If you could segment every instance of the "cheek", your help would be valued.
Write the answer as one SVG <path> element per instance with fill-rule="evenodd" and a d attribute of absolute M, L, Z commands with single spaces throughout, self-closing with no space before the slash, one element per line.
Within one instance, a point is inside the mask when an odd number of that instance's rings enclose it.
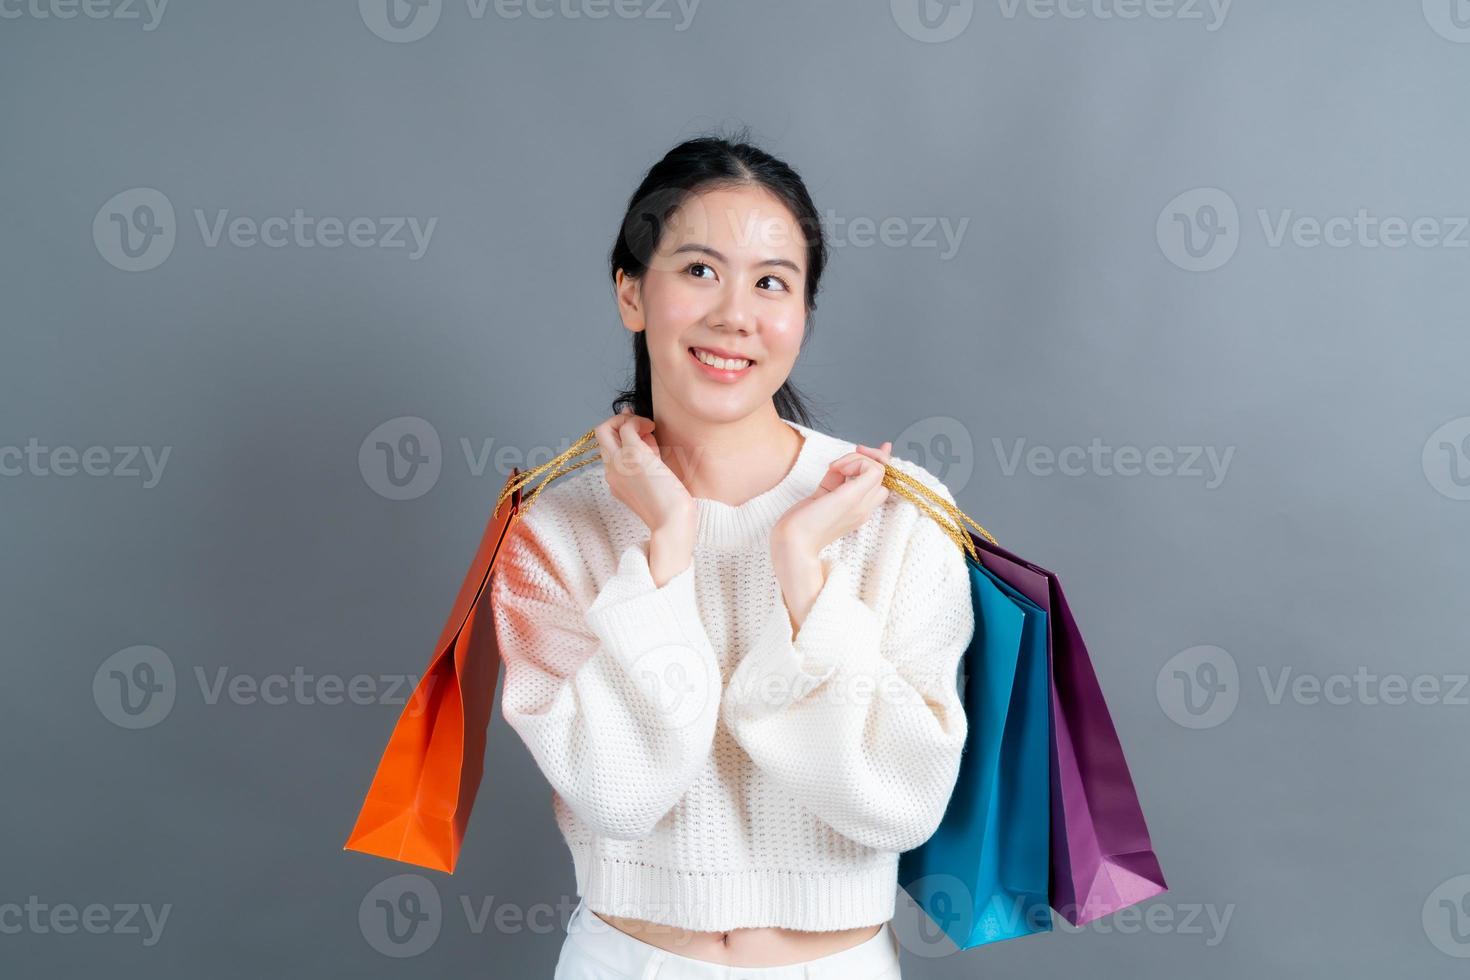
<path fill-rule="evenodd" d="M 785 358 L 794 358 L 799 351 L 804 332 L 805 316 L 799 309 L 766 317 L 762 325 L 762 336 L 766 349 Z"/>
<path fill-rule="evenodd" d="M 685 284 L 677 277 L 659 275 L 650 279 L 644 295 L 649 321 L 654 324 L 666 324 L 677 330 L 702 317 L 709 302 L 709 293 Z"/>

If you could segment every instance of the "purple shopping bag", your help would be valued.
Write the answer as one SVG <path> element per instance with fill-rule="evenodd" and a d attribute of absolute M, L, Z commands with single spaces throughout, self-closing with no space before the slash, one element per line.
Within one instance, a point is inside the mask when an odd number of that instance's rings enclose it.
<path fill-rule="evenodd" d="M 1050 906 L 1076 927 L 1163 893 L 1167 887 L 1152 845 L 1127 763 L 1086 647 L 1055 574 L 1020 557 L 977 535 L 971 535 L 983 566 L 1048 612 L 1052 705 Z"/>

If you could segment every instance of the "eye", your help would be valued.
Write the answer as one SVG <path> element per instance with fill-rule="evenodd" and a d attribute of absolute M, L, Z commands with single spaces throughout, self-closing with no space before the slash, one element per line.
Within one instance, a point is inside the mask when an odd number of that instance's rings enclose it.
<path fill-rule="evenodd" d="M 697 268 L 702 268 L 707 269 L 713 272 L 713 269 L 708 264 L 701 262 L 695 262 L 687 266 L 685 270 L 687 272 Z M 696 278 L 707 278 L 709 277 L 699 276 Z"/>
<path fill-rule="evenodd" d="M 786 291 L 790 291 L 790 286 L 785 280 L 778 276 L 772 275 L 763 276 L 760 281 L 772 280 L 781 284 L 782 289 Z"/>

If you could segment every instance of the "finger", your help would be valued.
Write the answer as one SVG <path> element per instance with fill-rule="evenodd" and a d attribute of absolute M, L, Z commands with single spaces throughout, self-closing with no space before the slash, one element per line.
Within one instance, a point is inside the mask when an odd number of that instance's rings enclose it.
<path fill-rule="evenodd" d="M 605 468 L 611 469 L 613 454 L 616 447 L 616 443 L 612 428 L 619 416 L 612 416 L 595 426 L 594 431 L 601 458 Z"/>
<path fill-rule="evenodd" d="M 879 486 L 863 497 L 859 509 L 865 519 L 880 507 L 887 498 L 888 492 L 887 488 Z"/>
<path fill-rule="evenodd" d="M 830 492 L 850 482 L 855 483 L 864 491 L 872 485 L 881 483 L 886 469 L 880 462 L 860 453 L 854 452 L 845 455 L 831 462 L 827 471 L 819 485 L 819 489 Z"/>
<path fill-rule="evenodd" d="M 642 436 L 653 429 L 653 420 L 635 415 L 630 412 L 620 414 L 614 421 L 614 429 L 617 435 L 618 444 L 624 447 L 628 447 L 634 442 L 644 442 Z"/>
<path fill-rule="evenodd" d="M 626 474 L 633 472 L 629 465 L 637 461 L 636 449 L 630 448 L 630 433 L 633 441 L 641 442 L 637 435 L 640 419 L 629 410 L 624 410 L 606 420 L 596 428 L 599 447 L 607 471 Z"/>

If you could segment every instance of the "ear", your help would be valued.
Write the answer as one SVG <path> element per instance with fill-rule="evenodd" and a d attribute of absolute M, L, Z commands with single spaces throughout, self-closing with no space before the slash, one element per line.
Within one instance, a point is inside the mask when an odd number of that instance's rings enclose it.
<path fill-rule="evenodd" d="M 615 294 L 623 326 L 631 332 L 642 332 L 646 327 L 641 298 L 641 280 L 627 274 L 625 270 L 619 269 L 616 274 Z"/>

